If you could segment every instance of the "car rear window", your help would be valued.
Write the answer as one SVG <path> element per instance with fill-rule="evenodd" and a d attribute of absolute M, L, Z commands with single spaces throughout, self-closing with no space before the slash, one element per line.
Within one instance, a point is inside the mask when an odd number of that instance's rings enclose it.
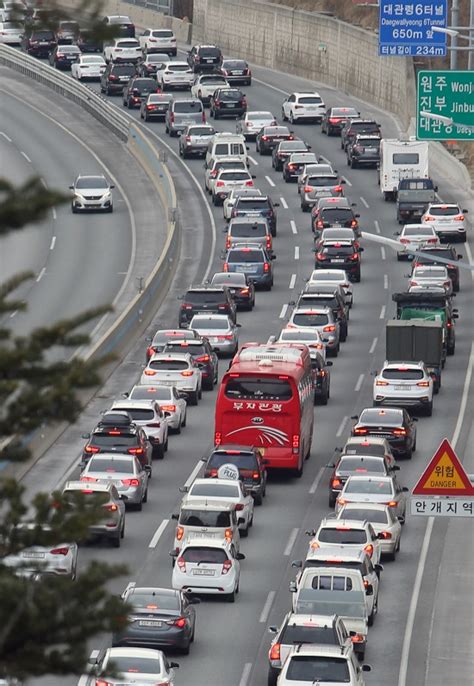
<path fill-rule="evenodd" d="M 108 432 L 98 432 L 93 434 L 92 443 L 94 445 L 102 448 L 113 447 L 131 447 L 137 445 L 137 436 L 134 434 L 130 434 L 122 432 L 112 434 Z"/>
<path fill-rule="evenodd" d="M 342 457 L 336 469 L 340 472 L 346 471 L 349 472 L 378 472 L 384 474 L 386 473 L 385 465 L 383 460 L 378 458 L 371 459 L 363 456 L 359 457 L 354 456 L 354 457 Z"/>
<path fill-rule="evenodd" d="M 223 452 L 217 452 L 212 454 L 210 458 L 209 457 L 208 467 L 213 468 L 218 468 L 223 465 L 229 463 L 235 464 L 240 469 L 244 469 L 253 470 L 258 468 L 256 456 L 250 453 L 230 454 Z"/>
<path fill-rule="evenodd" d="M 306 145 L 301 141 L 297 141 L 293 140 L 294 141 L 284 141 L 280 143 L 278 150 L 281 151 L 298 151 L 302 150 L 307 149 Z"/>
<path fill-rule="evenodd" d="M 31 36 L 31 39 L 34 40 L 46 41 L 55 40 L 55 37 L 53 32 L 52 31 L 42 30 L 37 30 L 39 31 L 34 31 Z"/>
<path fill-rule="evenodd" d="M 223 84 L 225 85 L 227 83 L 225 78 L 221 76 L 215 75 L 208 75 L 206 76 L 202 76 L 200 80 L 200 83 L 205 84 Z"/>
<path fill-rule="evenodd" d="M 338 181 L 337 177 L 333 176 L 327 176 L 316 175 L 307 177 L 306 181 L 306 185 L 317 187 L 323 187 L 334 186 Z"/>
<path fill-rule="evenodd" d="M 298 99 L 298 103 L 309 104 L 319 104 L 323 103 L 321 97 L 317 96 L 303 96 L 305 97 L 301 97 Z"/>
<path fill-rule="evenodd" d="M 265 256 L 261 250 L 242 249 L 240 250 L 231 250 L 228 255 L 227 262 L 232 263 L 261 263 L 265 262 Z"/>
<path fill-rule="evenodd" d="M 391 368 L 383 370 L 382 377 L 386 379 L 397 380 L 419 380 L 424 378 L 424 372 L 420 369 L 401 369 Z"/>
<path fill-rule="evenodd" d="M 189 547 L 184 550 L 181 556 L 186 562 L 193 563 L 199 563 L 222 564 L 228 559 L 225 551 L 217 548 L 203 547 Z"/>
<path fill-rule="evenodd" d="M 230 511 L 195 510 L 186 508 L 180 511 L 179 523 L 184 526 L 209 527 L 213 528 L 228 527 L 232 525 Z"/>
<path fill-rule="evenodd" d="M 403 421 L 402 411 L 398 410 L 385 409 L 383 410 L 368 408 L 361 413 L 359 421 L 364 424 L 377 425 L 401 425 Z"/>
<path fill-rule="evenodd" d="M 225 391 L 226 396 L 230 398 L 254 399 L 259 400 L 278 400 L 284 401 L 292 399 L 292 389 L 289 382 L 281 379 L 260 377 L 250 377 L 240 376 L 236 377 L 228 378 Z"/>
<path fill-rule="evenodd" d="M 333 528 L 324 528 L 319 532 L 318 537 L 319 542 L 324 543 L 328 543 L 342 545 L 359 544 L 363 544 L 367 542 L 367 532 L 363 529 L 356 529 L 342 528 L 341 529 Z"/>
<path fill-rule="evenodd" d="M 195 126 L 188 129 L 188 131 L 189 135 L 194 136 L 210 136 L 215 135 L 213 131 L 206 127 L 199 127 Z"/>
<path fill-rule="evenodd" d="M 245 61 L 241 60 L 224 60 L 222 65 L 223 67 L 224 68 L 232 70 L 233 69 L 244 69 L 247 67 L 247 63 Z"/>
<path fill-rule="evenodd" d="M 152 88 L 156 90 L 157 86 L 157 82 L 153 79 L 137 79 L 133 81 L 133 88 L 143 89 L 147 89 L 149 90 Z"/>
<path fill-rule="evenodd" d="M 424 252 L 428 254 L 422 255 L 417 255 L 416 260 L 418 263 L 429 264 L 437 260 L 435 258 L 442 257 L 451 260 L 456 260 L 451 250 L 447 249 L 439 248 L 441 249 L 425 249 Z"/>
<path fill-rule="evenodd" d="M 380 139 L 378 138 L 358 138 L 357 141 L 357 145 L 368 147 L 374 147 L 379 148 L 380 146 Z"/>
<path fill-rule="evenodd" d="M 114 472 L 133 473 L 134 471 L 133 460 L 116 460 L 108 458 L 96 457 L 92 457 L 89 462 L 88 467 L 88 472 L 108 472 L 112 473 Z"/>
<path fill-rule="evenodd" d="M 332 626 L 331 627 L 312 624 L 309 622 L 305 625 L 288 624 L 282 632 L 279 639 L 279 643 L 287 645 L 298 644 L 339 645 L 339 639 L 336 632 Z"/>
<path fill-rule="evenodd" d="M 240 160 L 230 161 L 221 161 L 217 160 L 214 166 L 214 170 L 221 170 L 219 169 L 228 170 L 241 169 L 246 172 L 246 166 L 244 162 Z"/>
<path fill-rule="evenodd" d="M 181 353 L 186 352 L 192 355 L 202 355 L 208 352 L 207 351 L 205 345 L 200 343 L 190 345 L 177 343 L 168 342 L 165 346 L 164 352 L 169 353 Z"/>
<path fill-rule="evenodd" d="M 131 603 L 134 608 L 140 608 L 162 610 L 180 610 L 180 604 L 178 596 L 174 594 L 161 594 L 158 592 L 151 593 L 147 592 L 134 591 L 131 595 L 128 596 L 127 601 Z"/>
<path fill-rule="evenodd" d="M 210 319 L 204 315 L 204 317 L 194 316 L 192 322 L 192 326 L 199 330 L 229 330 L 229 322 L 227 318 L 216 318 Z"/>
<path fill-rule="evenodd" d="M 267 226 L 265 222 L 259 223 L 239 223 L 232 224 L 230 231 L 230 235 L 234 237 L 263 237 L 267 235 Z"/>
<path fill-rule="evenodd" d="M 192 304 L 220 304 L 226 301 L 225 295 L 219 291 L 205 291 L 201 292 L 197 291 L 188 291 L 185 297 L 185 302 Z"/>
<path fill-rule="evenodd" d="M 366 480 L 361 480 L 352 481 L 350 479 L 345 486 L 345 493 L 351 493 L 372 494 L 379 495 L 392 495 L 392 485 L 390 481 L 377 481 L 376 479 Z"/>
<path fill-rule="evenodd" d="M 393 153 L 392 158 L 393 164 L 398 165 L 406 165 L 404 164 L 413 165 L 419 163 L 419 153 Z"/>
<path fill-rule="evenodd" d="M 321 215 L 324 221 L 329 222 L 342 222 L 351 220 L 353 216 L 352 210 L 348 208 L 321 208 Z"/>
<path fill-rule="evenodd" d="M 293 316 L 292 323 L 297 326 L 323 326 L 329 323 L 329 318 L 328 314 L 322 313 L 297 313 Z"/>
<path fill-rule="evenodd" d="M 430 226 L 418 226 L 414 227 L 405 227 L 403 231 L 403 236 L 433 236 L 434 232 L 433 228 Z"/>
<path fill-rule="evenodd" d="M 436 216 L 448 216 L 460 214 L 461 212 L 460 208 L 456 206 L 452 207 L 432 207 L 429 209 L 429 213 Z"/>
<path fill-rule="evenodd" d="M 341 256 L 354 254 L 355 250 L 353 245 L 323 245 L 321 250 L 322 254 L 330 256 Z"/>
<path fill-rule="evenodd" d="M 128 48 L 135 48 L 139 47 L 139 43 L 136 39 L 132 39 L 130 40 L 122 40 L 118 41 L 117 46 L 121 48 L 127 47 Z"/>
<path fill-rule="evenodd" d="M 119 655 L 114 655 L 112 660 L 114 669 L 117 673 L 130 674 L 130 673 L 157 674 L 161 672 L 161 664 L 159 658 L 149 658 L 130 656 L 123 657 Z"/>
<path fill-rule="evenodd" d="M 385 510 L 359 509 L 347 508 L 349 509 L 344 509 L 344 514 L 346 514 L 348 518 L 359 521 L 368 521 L 372 523 L 376 523 L 387 524 L 388 522 L 387 512 Z"/>
<path fill-rule="evenodd" d="M 234 287 L 236 286 L 241 287 L 247 285 L 246 278 L 245 274 L 241 273 L 232 273 L 228 275 L 226 274 L 215 274 L 212 280 L 212 283 L 226 285 L 230 287 Z"/>
<path fill-rule="evenodd" d="M 198 113 L 202 111 L 202 103 L 194 101 L 178 101 L 173 104 L 173 109 L 175 113 L 187 113 L 198 112 Z"/>
<path fill-rule="evenodd" d="M 154 419 L 155 415 L 153 409 L 137 408 L 133 408 L 128 407 L 124 408 L 121 408 L 120 411 L 125 411 L 131 416 L 133 421 L 150 421 Z"/>
<path fill-rule="evenodd" d="M 312 684 L 331 682 L 349 683 L 351 680 L 347 660 L 343 658 L 331 657 L 307 656 L 295 656 L 291 658 L 286 674 L 286 679 L 290 681 L 297 681 L 306 682 Z"/>
<path fill-rule="evenodd" d="M 163 29 L 159 30 L 155 30 L 151 32 L 153 37 L 168 38 L 172 38 L 174 35 L 172 31 L 170 30 L 166 30 Z"/>
<path fill-rule="evenodd" d="M 251 179 L 248 172 L 244 170 L 240 171 L 225 171 L 219 176 L 219 180 L 232 181 L 246 181 Z"/>
<path fill-rule="evenodd" d="M 219 57 L 220 55 L 220 51 L 218 48 L 214 47 L 201 47 L 199 50 L 199 55 L 206 58 L 215 57 Z"/>
<path fill-rule="evenodd" d="M 161 359 L 159 360 L 151 360 L 148 365 L 151 369 L 158 370 L 167 370 L 171 371 L 178 370 L 183 370 L 188 369 L 188 363 L 184 360 L 167 360 Z"/>
<path fill-rule="evenodd" d="M 238 486 L 230 484 L 222 484 L 214 485 L 212 479 L 209 484 L 201 484 L 193 485 L 188 495 L 197 496 L 201 496 L 205 497 L 209 496 L 227 498 L 239 498 L 240 494 Z"/>
<path fill-rule="evenodd" d="M 351 117 L 355 117 L 359 116 L 357 111 L 353 108 L 332 108 L 330 115 L 330 116 Z"/>
<path fill-rule="evenodd" d="M 374 122 L 373 123 L 367 122 L 353 122 L 350 126 L 351 131 L 364 132 L 368 133 L 373 131 L 378 132 L 380 127 Z"/>
<path fill-rule="evenodd" d="M 73 489 L 64 491 L 63 495 L 68 502 L 74 503 L 76 499 L 76 494 L 81 495 L 88 506 L 95 507 L 99 505 L 103 505 L 109 502 L 111 498 L 109 492 L 99 491 L 95 491 L 88 487 L 86 483 L 84 483 L 84 489 Z"/>
<path fill-rule="evenodd" d="M 269 204 L 267 198 L 247 198 L 243 197 L 238 199 L 235 206 L 237 210 L 254 211 L 263 211 L 269 209 Z"/>

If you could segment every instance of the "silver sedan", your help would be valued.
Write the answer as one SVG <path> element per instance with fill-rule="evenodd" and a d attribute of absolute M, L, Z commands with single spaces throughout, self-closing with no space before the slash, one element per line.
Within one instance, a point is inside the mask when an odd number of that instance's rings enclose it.
<path fill-rule="evenodd" d="M 423 265 L 414 268 L 410 278 L 410 287 L 424 286 L 427 287 L 441 287 L 446 291 L 447 295 L 451 296 L 453 292 L 453 285 L 451 279 L 448 274 L 446 267 L 437 265 L 429 266 Z"/>
<path fill-rule="evenodd" d="M 263 127 L 277 125 L 277 121 L 274 115 L 268 111 L 247 111 L 238 121 L 236 125 L 236 133 L 244 135 L 247 140 L 255 140 L 258 133 Z"/>
<path fill-rule="evenodd" d="M 198 332 L 202 336 L 207 337 L 213 349 L 220 354 L 231 356 L 235 355 L 238 349 L 238 329 L 241 324 L 234 324 L 227 315 L 212 314 L 208 315 L 195 315 L 191 321 L 190 327 Z"/>
<path fill-rule="evenodd" d="M 114 484 L 121 498 L 126 505 L 134 505 L 138 510 L 142 510 L 142 504 L 147 501 L 148 489 L 148 474 L 141 466 L 137 458 L 132 455 L 122 455 L 102 453 L 91 457 L 80 476 L 80 480 L 87 482 L 110 483 Z"/>

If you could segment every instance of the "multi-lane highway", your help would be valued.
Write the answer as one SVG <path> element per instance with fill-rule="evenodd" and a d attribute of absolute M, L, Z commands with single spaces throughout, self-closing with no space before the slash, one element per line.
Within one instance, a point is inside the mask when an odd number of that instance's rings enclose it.
<path fill-rule="evenodd" d="M 279 623 L 291 604 L 288 583 L 294 576 L 290 561 L 305 556 L 307 545 L 306 529 L 315 527 L 327 512 L 327 487 L 329 472 L 325 467 L 350 431 L 351 416 L 372 403 L 372 373 L 384 360 L 384 322 L 395 314 L 390 294 L 404 288 L 409 267 L 396 261 L 395 253 L 365 241 L 361 284 L 355 284 L 348 338 L 331 370 L 331 398 L 327 407 L 316 407 L 313 446 L 302 480 L 271 479 L 264 506 L 257 509 L 251 536 L 241 544 L 247 559 L 243 562 L 240 593 L 234 606 L 208 598 L 198 605 L 196 639 L 189 656 L 180 658 L 176 684 L 199 686 L 256 686 L 266 683 L 268 636 L 267 625 Z M 177 510 L 180 499 L 178 487 L 193 479 L 212 444 L 215 393 L 206 393 L 198 408 L 190 408 L 188 424 L 183 434 L 172 438 L 166 459 L 155 466 L 148 502 L 141 513 L 128 513 L 127 533 L 121 550 L 112 550 L 99 544 L 82 547 L 80 554 L 81 566 L 93 558 L 128 563 L 130 575 L 111 584 L 118 591 L 131 581 L 144 586 L 170 586 L 172 565 L 167 551 L 172 547 L 174 527 L 169 515 Z M 367 684 L 413 686 L 423 684 L 432 614 L 419 612 L 406 680 L 399 682 L 400 663 L 406 656 L 402 648 L 426 525 L 423 520 L 409 517 L 403 532 L 401 551 L 395 563 L 386 563 L 382 578 L 378 616 L 370 632 L 366 660 L 374 669 L 366 678 Z M 250 143 L 256 186 L 280 202 L 275 250 L 275 286 L 271 292 L 258 292 L 254 312 L 239 314 L 242 340 L 266 340 L 283 326 L 290 310 L 287 303 L 295 298 L 314 265 L 313 244 L 308 215 L 301 212 L 295 185 L 283 183 L 280 174 L 272 171 L 270 157 L 259 157 Z M 178 304 L 175 296 L 190 283 L 220 269 L 224 225 L 221 208 L 204 209 L 198 187 L 203 188 L 202 160 L 179 161 L 176 156 L 177 140 L 165 137 L 163 124 L 153 123 L 145 126 L 152 140 L 170 147 L 170 167 L 178 190 L 180 210 L 185 225 L 183 246 L 187 260 L 181 267 L 170 294 L 154 324 L 154 328 L 176 325 Z M 401 463 L 400 482 L 411 487 L 444 436 L 455 437 L 459 456 L 465 455 L 473 407 L 466 376 L 471 360 L 474 320 L 471 271 L 462 271 L 461 291 L 455 301 L 461 315 L 457 325 L 456 356 L 448 358 L 441 392 L 435 399 L 433 415 L 418 422 L 418 449 L 411 463 Z M 394 206 L 381 198 L 374 170 L 349 170 L 337 138 L 323 137 L 316 125 L 295 125 L 293 130 L 347 178 L 346 193 L 357 204 L 363 230 L 390 237 L 397 228 Z M 33 469 L 24 481 L 30 491 L 54 487 L 68 468 L 74 469 L 81 446 L 80 433 L 93 427 L 98 408 L 104 409 L 139 378 L 144 357 L 144 343 L 139 343 L 101 393 L 100 406 L 97 401 L 45 459 L 50 469 Z M 271 110 L 279 118 L 284 93 L 309 87 L 307 81 L 263 69 L 254 69 L 254 85 L 246 90 L 250 109 Z M 422 594 L 423 609 L 435 603 L 433 578 L 440 563 L 446 539 L 446 524 L 435 524 Z M 339 93 L 321 87 L 320 91 L 327 105 L 356 104 L 363 114 L 376 115 L 385 137 L 396 137 L 397 129 L 391 118 Z M 441 196 L 451 201 L 460 199 L 447 179 L 437 176 Z M 236 130 L 233 119 L 216 122 L 219 130 Z M 466 260 L 471 259 L 469 244 L 460 248 Z M 66 453 L 69 457 L 57 469 L 57 458 Z M 193 203 L 199 203 L 200 213 L 192 214 Z M 461 423 L 457 420 L 463 406 L 465 411 Z M 228 363 L 220 362 L 221 374 Z"/>

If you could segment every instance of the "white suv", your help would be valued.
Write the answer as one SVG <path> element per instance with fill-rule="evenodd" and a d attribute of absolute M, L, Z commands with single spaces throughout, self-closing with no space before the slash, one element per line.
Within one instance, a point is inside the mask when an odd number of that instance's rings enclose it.
<path fill-rule="evenodd" d="M 362 550 L 366 552 L 374 565 L 380 563 L 381 551 L 381 545 L 380 540 L 373 527 L 369 522 L 348 519 L 344 520 L 331 518 L 326 518 L 322 520 L 318 530 L 306 532 L 313 537 L 309 544 L 309 551 L 315 550 L 322 547 L 336 547 L 338 550 L 342 547 L 348 550 Z"/>
<path fill-rule="evenodd" d="M 420 409 L 428 416 L 432 416 L 433 403 L 434 381 L 423 362 L 385 362 L 381 371 L 376 373 L 373 388 L 373 398 L 374 406 L 384 405 Z"/>
<path fill-rule="evenodd" d="M 320 123 L 325 112 L 325 105 L 319 93 L 311 91 L 312 92 L 305 92 L 293 93 L 282 103 L 282 117 L 283 121 L 289 120 L 291 124 L 304 120 L 307 121 L 317 121 Z"/>
<path fill-rule="evenodd" d="M 129 414 L 136 425 L 142 427 L 152 447 L 152 457 L 156 459 L 164 459 L 164 454 L 168 448 L 168 421 L 158 402 L 153 399 L 142 399 L 138 400 L 127 400 L 119 401 L 113 404 L 111 411 L 125 412 Z"/>
<path fill-rule="evenodd" d="M 175 56 L 177 53 L 177 44 L 175 35 L 170 29 L 158 29 L 146 28 L 139 38 L 140 45 L 145 54 L 160 53 L 160 52 Z"/>
<path fill-rule="evenodd" d="M 371 667 L 365 664 L 360 665 L 354 652 L 350 646 L 343 647 L 308 644 L 310 645 L 297 645 L 290 652 L 278 680 L 278 686 L 312 686 L 316 683 L 320 686 L 331 685 L 342 682 L 348 686 L 365 686 L 365 681 L 363 677 L 363 672 L 371 671 Z"/>
<path fill-rule="evenodd" d="M 112 42 L 104 47 L 103 56 L 106 62 L 127 62 L 139 60 L 142 56 L 142 52 L 139 41 L 134 38 L 115 38 Z"/>
<path fill-rule="evenodd" d="M 144 370 L 140 382 L 142 384 L 150 384 L 174 386 L 180 391 L 187 394 L 189 401 L 191 405 L 197 405 L 202 395 L 202 374 L 200 368 L 194 363 L 190 354 L 186 353 L 174 353 L 172 354 L 160 353 L 152 356 Z"/>

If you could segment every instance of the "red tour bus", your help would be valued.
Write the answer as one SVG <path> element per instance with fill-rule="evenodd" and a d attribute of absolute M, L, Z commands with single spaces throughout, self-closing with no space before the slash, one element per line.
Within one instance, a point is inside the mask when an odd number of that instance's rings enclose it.
<path fill-rule="evenodd" d="M 261 448 L 269 468 L 288 469 L 298 477 L 302 476 L 304 460 L 310 456 L 313 427 L 313 382 L 310 355 L 307 347 L 302 344 L 253 345 L 242 349 L 234 358 L 231 366 L 222 379 L 216 404 L 214 441 L 216 446 L 223 444 L 233 444 L 253 446 Z"/>

